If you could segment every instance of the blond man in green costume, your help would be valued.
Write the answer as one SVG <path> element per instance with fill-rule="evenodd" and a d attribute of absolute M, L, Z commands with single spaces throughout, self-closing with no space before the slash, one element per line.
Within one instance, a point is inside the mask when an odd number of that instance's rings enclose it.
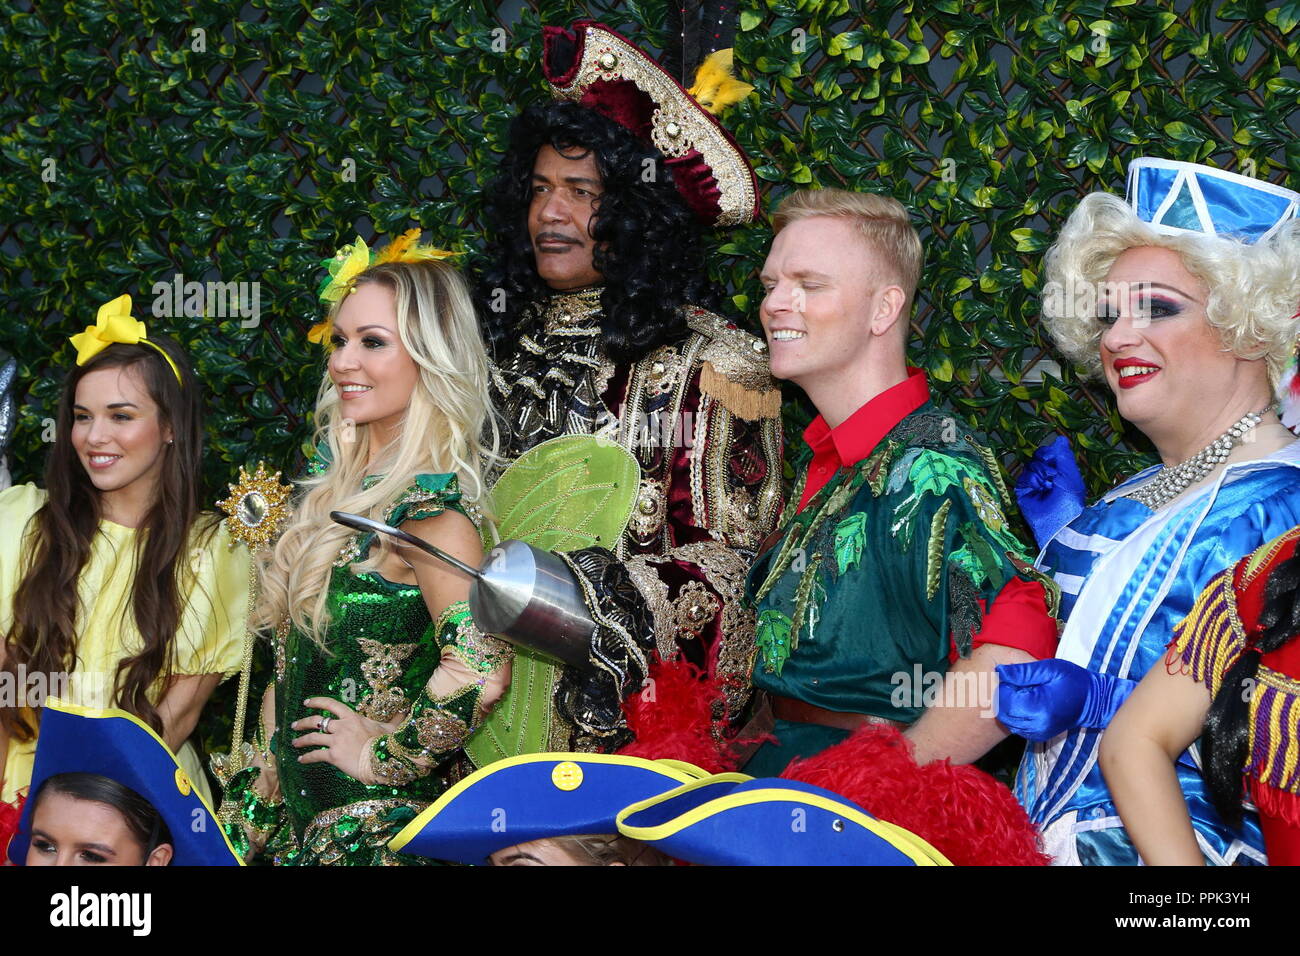
<path fill-rule="evenodd" d="M 760 312 L 775 377 L 800 384 L 819 413 L 807 430 L 795 488 L 776 540 L 760 554 L 746 585 L 758 613 L 754 686 L 766 692 L 774 717 L 776 742 L 763 745 L 744 768 L 753 775 L 776 775 L 796 756 L 808 756 L 836 743 L 861 724 L 885 722 L 905 729 L 919 760 L 975 761 L 1006 734 L 990 713 L 992 666 L 1052 654 L 1056 633 L 1049 596 L 1004 516 L 1006 495 L 996 461 L 961 422 L 932 405 L 924 373 L 905 364 L 908 318 L 922 264 L 922 246 L 905 209 L 890 197 L 828 189 L 799 191 L 788 197 L 774 217 L 775 238 L 761 276 L 766 293 Z"/>

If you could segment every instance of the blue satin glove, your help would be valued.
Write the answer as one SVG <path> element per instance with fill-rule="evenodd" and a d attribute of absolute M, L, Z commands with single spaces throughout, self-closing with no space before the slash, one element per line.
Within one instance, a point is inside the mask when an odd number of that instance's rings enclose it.
<path fill-rule="evenodd" d="M 1015 493 L 1020 509 L 1031 529 L 1040 548 L 1046 545 L 1055 533 L 1083 510 L 1086 503 L 1085 486 L 1068 441 L 1064 436 L 1057 436 L 1053 441 L 1042 446 L 1036 451 L 1016 482 Z"/>
<path fill-rule="evenodd" d="M 1052 658 L 1028 663 L 998 666 L 998 720 L 1012 732 L 1032 741 L 1046 741 L 1078 727 L 1101 728 L 1107 725 L 1136 685 L 1136 681 L 1093 672 L 1063 659 Z"/>

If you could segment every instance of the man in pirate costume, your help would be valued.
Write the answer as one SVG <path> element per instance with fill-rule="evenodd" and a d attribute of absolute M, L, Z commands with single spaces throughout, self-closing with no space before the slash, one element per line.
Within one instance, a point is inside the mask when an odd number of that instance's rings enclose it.
<path fill-rule="evenodd" d="M 583 655 L 591 666 L 563 667 L 521 648 L 508 694 L 467 748 L 476 765 L 539 750 L 611 750 L 627 740 L 619 705 L 626 694 L 641 690 L 652 656 L 684 656 L 727 683 L 726 711 L 734 718 L 745 708 L 755 617 L 741 605 L 745 573 L 760 542 L 773 529 L 780 504 L 780 395 L 767 370 L 766 344 L 713 312 L 719 296 L 706 278 L 700 228 L 744 225 L 757 213 L 754 173 L 733 139 L 677 81 L 612 29 L 585 21 L 544 31 L 544 72 L 557 101 L 527 109 L 515 121 L 499 175 L 488 191 L 489 244 L 477 287 L 484 333 L 495 355 L 494 399 L 507 420 L 503 455 L 508 461 L 559 436 L 594 435 L 614 440 L 635 456 L 642 471 L 630 522 L 618 540 L 564 553 L 597 627 Z M 730 54 L 722 49 L 706 64 L 714 80 L 693 88 L 716 109 L 748 92 L 714 65 Z"/>
<path fill-rule="evenodd" d="M 787 198 L 773 219 L 775 238 L 761 276 L 766 293 L 760 313 L 770 346 L 773 375 L 800 384 L 820 413 L 803 434 L 808 447 L 775 544 L 762 552 L 747 581 L 758 615 L 753 684 L 767 693 L 774 717 L 776 742 L 763 744 L 743 769 L 757 776 L 776 776 L 791 760 L 823 751 L 868 722 L 903 727 L 919 763 L 947 757 L 959 764 L 977 759 L 1007 734 L 991 715 L 991 672 L 994 664 L 1050 656 L 1057 638 L 1047 592 L 1008 525 L 1002 506 L 1006 496 L 996 461 L 960 422 L 931 405 L 925 374 L 905 364 L 908 318 L 922 263 L 922 246 L 904 207 L 890 197 L 828 189 L 799 191 Z"/>

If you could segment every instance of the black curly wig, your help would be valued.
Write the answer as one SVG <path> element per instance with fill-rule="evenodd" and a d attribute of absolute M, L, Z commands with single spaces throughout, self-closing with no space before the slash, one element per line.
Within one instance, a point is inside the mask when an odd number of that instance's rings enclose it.
<path fill-rule="evenodd" d="M 629 131 L 594 111 L 566 101 L 529 107 L 511 124 L 510 145 L 486 199 L 488 239 L 474 289 L 484 336 L 494 354 L 503 355 L 540 320 L 536 306 L 552 293 L 536 272 L 527 221 L 532 192 L 532 169 L 538 149 L 548 144 L 567 157 L 592 152 L 603 181 L 603 190 L 589 229 L 596 244 L 592 265 L 604 276 L 602 341 L 606 354 L 616 362 L 635 361 L 661 345 L 681 340 L 688 330 L 678 308 L 688 303 L 716 310 L 721 296 L 706 276 L 700 226 L 675 188 L 660 152 L 636 139 Z M 654 162 L 655 176 L 645 177 L 646 159 Z"/>

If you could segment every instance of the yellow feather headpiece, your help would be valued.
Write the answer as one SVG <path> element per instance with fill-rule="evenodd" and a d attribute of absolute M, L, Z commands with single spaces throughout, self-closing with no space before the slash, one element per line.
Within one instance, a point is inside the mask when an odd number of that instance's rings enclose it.
<path fill-rule="evenodd" d="M 446 259 L 461 254 L 456 251 L 446 250 L 420 244 L 421 229 L 413 228 L 392 240 L 382 250 L 372 251 L 360 237 L 339 249 L 332 258 L 322 262 L 328 273 L 320 287 L 318 295 L 320 300 L 333 305 L 353 291 L 358 277 L 372 267 L 386 263 L 401 262 L 415 262 Z M 327 344 L 332 330 L 330 321 L 326 320 L 315 325 L 308 333 L 308 341 L 318 344 Z"/>

